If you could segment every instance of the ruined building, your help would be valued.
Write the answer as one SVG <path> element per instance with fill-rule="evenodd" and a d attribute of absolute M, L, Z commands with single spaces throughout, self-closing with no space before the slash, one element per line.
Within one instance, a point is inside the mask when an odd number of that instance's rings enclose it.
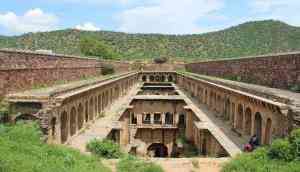
<path fill-rule="evenodd" d="M 1 65 L 0 72 L 1 88 L 10 106 L 11 120 L 16 121 L 20 119 L 38 121 L 48 143 L 55 144 L 74 144 L 74 140 L 80 139 L 84 142 L 94 138 L 109 138 L 120 144 L 125 151 L 141 156 L 160 157 L 186 157 L 188 149 L 192 149 L 199 156 L 222 157 L 233 156 L 241 152 L 242 146 L 247 142 L 251 135 L 257 135 L 261 144 L 270 144 L 274 139 L 287 136 L 291 130 L 299 126 L 299 108 L 300 94 L 286 90 L 290 86 L 300 84 L 300 54 L 295 53 L 251 58 L 188 64 L 184 66 L 173 64 L 142 64 L 140 70 L 135 69 L 132 64 L 124 62 L 113 62 L 54 55 L 47 55 L 25 52 L 0 51 L 0 56 L 5 59 Z M 106 63 L 113 64 L 117 70 L 117 74 L 108 77 L 104 76 L 65 84 L 53 85 L 60 78 L 71 82 L 87 76 L 100 76 L 101 65 Z M 33 84 L 46 83 L 53 86 L 29 91 Z M 86 128 L 97 124 L 99 128 L 84 136 Z M 239 78 L 241 82 L 220 79 L 229 76 Z M 175 71 L 184 67 L 192 73 Z M 15 86 L 9 86 L 13 81 Z M 23 89 L 28 91 L 18 91 Z"/>

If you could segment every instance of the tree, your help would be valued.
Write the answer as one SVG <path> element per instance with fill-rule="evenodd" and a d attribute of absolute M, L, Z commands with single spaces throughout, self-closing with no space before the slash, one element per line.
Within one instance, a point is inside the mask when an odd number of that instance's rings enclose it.
<path fill-rule="evenodd" d="M 89 37 L 85 37 L 80 40 L 80 49 L 83 54 L 87 56 L 96 56 L 100 58 L 107 59 L 116 59 L 118 55 L 115 53 L 113 51 L 111 47 L 107 45 L 102 41 L 98 40 L 94 38 Z"/>

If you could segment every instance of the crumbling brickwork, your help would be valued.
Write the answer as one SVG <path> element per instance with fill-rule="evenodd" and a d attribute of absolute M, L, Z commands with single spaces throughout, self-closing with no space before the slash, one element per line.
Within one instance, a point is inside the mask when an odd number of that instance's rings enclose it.
<path fill-rule="evenodd" d="M 210 61 L 206 62 L 191 63 L 186 65 L 186 69 L 191 72 L 201 74 L 219 77 L 230 79 L 236 79 L 245 82 L 268 86 L 271 87 L 286 89 L 300 84 L 300 53 L 290 53 L 288 54 L 284 54 L 274 55 L 246 58 L 227 60 Z"/>

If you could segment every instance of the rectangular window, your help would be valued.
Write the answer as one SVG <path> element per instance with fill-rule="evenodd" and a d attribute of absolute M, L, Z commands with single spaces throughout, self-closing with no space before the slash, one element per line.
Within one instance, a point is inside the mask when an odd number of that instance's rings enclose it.
<path fill-rule="evenodd" d="M 161 115 L 160 113 L 155 113 L 154 116 L 154 124 L 162 124 Z"/>

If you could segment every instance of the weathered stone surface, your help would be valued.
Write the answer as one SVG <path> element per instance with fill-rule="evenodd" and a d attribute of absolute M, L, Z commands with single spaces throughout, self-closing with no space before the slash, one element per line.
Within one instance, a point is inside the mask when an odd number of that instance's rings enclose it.
<path fill-rule="evenodd" d="M 272 87 L 286 89 L 292 86 L 300 84 L 300 53 L 289 53 L 285 54 L 271 55 L 256 57 L 252 57 L 239 59 L 211 61 L 206 62 L 192 63 L 186 65 L 186 69 L 191 72 L 201 74 L 220 77 L 225 78 L 240 78 L 242 82 L 247 82 Z"/>
<path fill-rule="evenodd" d="M 129 63 L 124 62 L 104 61 L 100 61 L 96 59 L 88 58 L 84 58 L 73 56 L 43 54 L 39 53 L 22 51 L 0 50 L 0 98 L 9 92 L 18 91 L 29 89 L 34 87 L 47 86 L 55 84 L 59 82 L 71 81 L 78 80 L 85 77 L 91 77 L 101 75 L 101 66 L 105 64 L 112 64 L 118 74 L 124 72 L 131 70 Z"/>

